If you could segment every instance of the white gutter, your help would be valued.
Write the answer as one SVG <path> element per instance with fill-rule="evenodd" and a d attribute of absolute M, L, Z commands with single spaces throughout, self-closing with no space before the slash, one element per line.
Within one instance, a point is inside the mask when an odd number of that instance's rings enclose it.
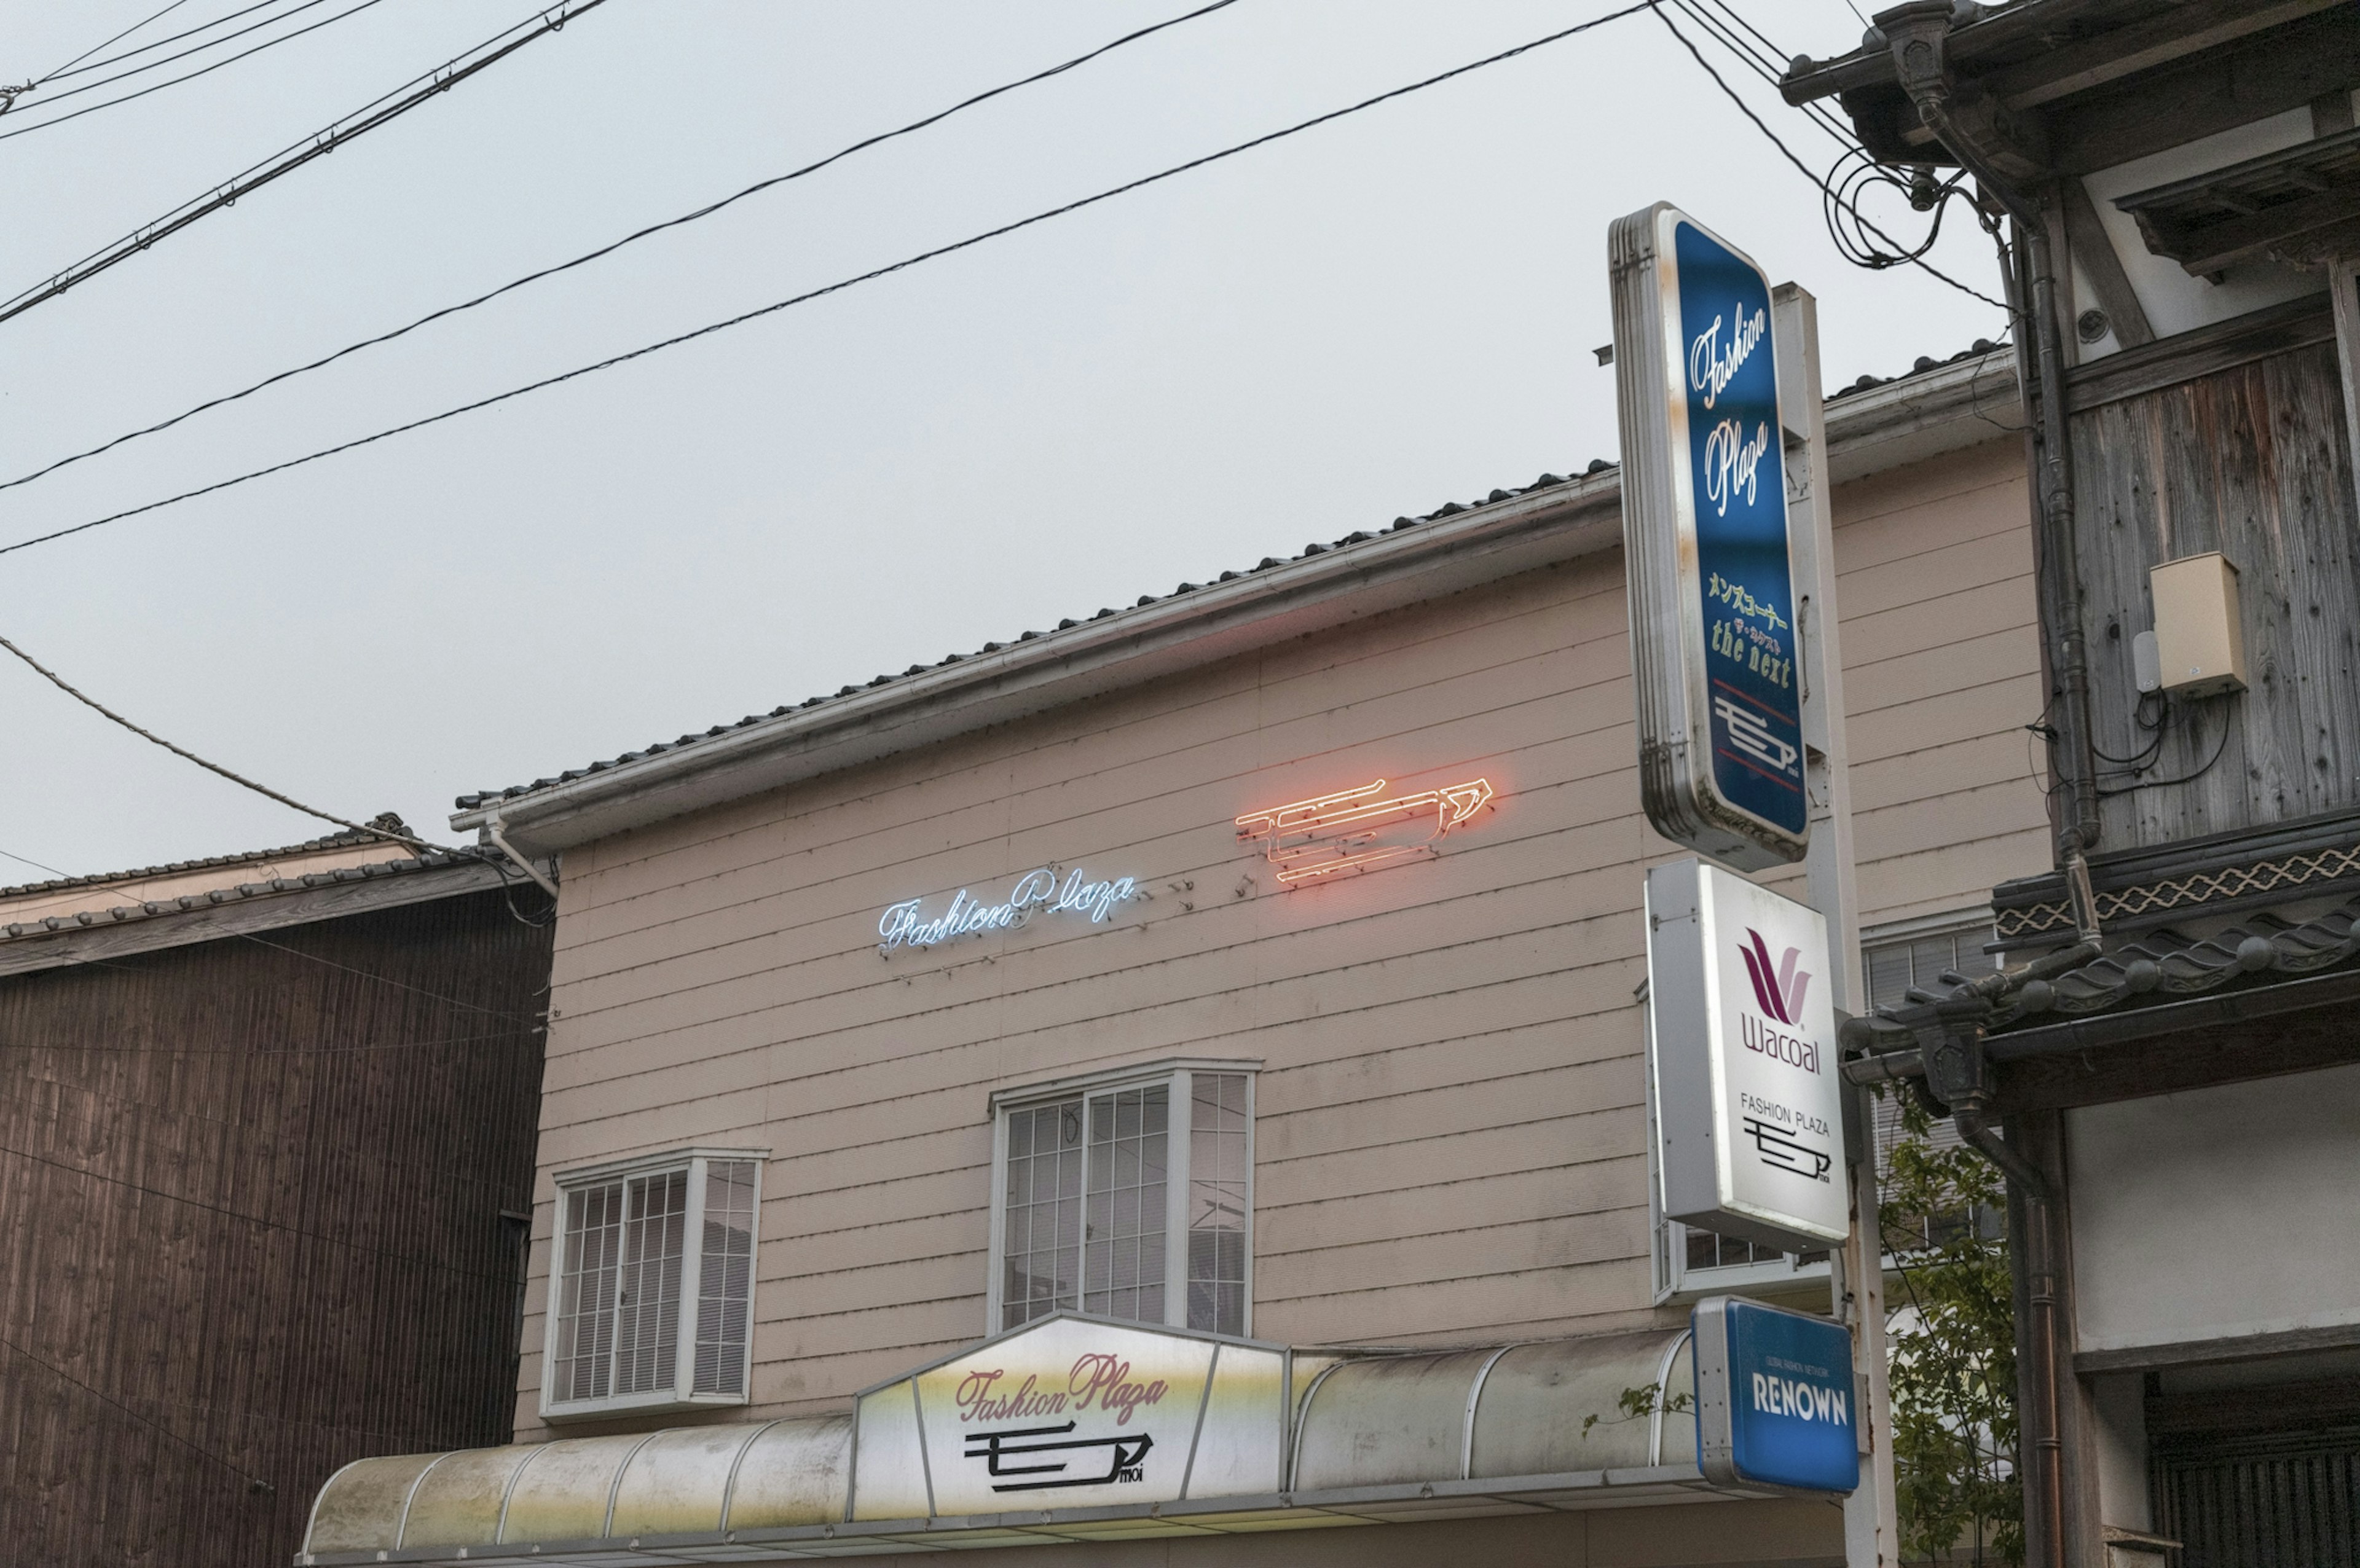
<path fill-rule="evenodd" d="M 1136 607 L 516 796 L 490 799 L 449 819 L 454 832 L 498 830 L 514 858 L 546 855 L 667 819 L 926 746 L 1341 624 L 1621 545 L 1620 470 L 1610 469 Z M 2016 424 L 2014 365 L 2004 348 L 1829 402 L 1827 411 L 1831 469 L 1840 483 L 2008 435 Z"/>

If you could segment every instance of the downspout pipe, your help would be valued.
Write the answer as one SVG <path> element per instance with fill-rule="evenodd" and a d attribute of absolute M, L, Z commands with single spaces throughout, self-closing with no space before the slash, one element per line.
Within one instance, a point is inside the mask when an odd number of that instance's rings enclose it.
<path fill-rule="evenodd" d="M 2029 1366 L 2018 1387 L 2030 1396 L 2035 1480 L 2043 1510 L 2041 1539 L 2049 1568 L 2065 1566 L 2060 1396 L 2057 1351 L 2057 1268 L 2052 1187 L 2038 1166 L 2000 1133 L 1991 1109 L 1991 1081 L 1983 1024 L 1999 1003 L 2028 983 L 2047 980 L 2101 956 L 2102 943 L 2092 937 L 2015 969 L 1994 972 L 1935 999 L 1900 1009 L 1918 1042 L 1914 1048 L 1866 1055 L 1881 1026 L 1865 1017 L 1846 1019 L 1838 1034 L 1846 1059 L 1841 1072 L 1852 1083 L 1895 1078 L 1908 1081 L 1913 1091 L 1931 1090 L 1948 1108 L 1961 1139 L 1992 1160 L 2022 1203 L 2026 1224 L 2018 1243 L 2018 1260 L 2027 1294 Z"/>
<path fill-rule="evenodd" d="M 2030 336 L 2038 395 L 2039 458 L 2037 479 L 2043 534 L 2036 557 L 2045 628 L 2062 708 L 2061 762 L 2068 799 L 2055 837 L 2056 863 L 2065 873 L 2081 937 L 2096 935 L 2095 913 L 2089 900 L 2086 856 L 2100 842 L 2101 822 L 2091 736 L 2087 643 L 2081 615 L 2081 594 L 2074 540 L 2074 499 L 2063 372 L 2063 344 L 2057 304 L 2057 266 L 2042 206 L 2002 172 L 1991 152 L 1954 114 L 1954 86 L 1945 60 L 1945 41 L 1954 21 L 1950 0 L 1917 0 L 1877 16 L 1876 23 L 1886 38 L 1899 82 L 1924 124 L 2012 219 L 2025 256 L 2030 299 L 2008 290 Z"/>
<path fill-rule="evenodd" d="M 539 868 L 533 861 L 518 851 L 506 840 L 504 819 L 495 815 L 481 825 L 481 830 L 486 839 L 542 889 L 554 903 L 559 898 L 558 885 Z"/>

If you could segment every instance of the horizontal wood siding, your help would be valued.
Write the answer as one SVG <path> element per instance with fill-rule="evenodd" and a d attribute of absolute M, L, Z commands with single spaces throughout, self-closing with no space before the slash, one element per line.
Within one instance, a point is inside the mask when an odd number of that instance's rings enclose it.
<path fill-rule="evenodd" d="M 497 893 L 479 894 L 0 980 L 0 1558 L 14 1562 L 238 1568 L 290 1561 L 318 1488 L 336 1467 L 365 1455 L 497 1443 L 508 1437 L 517 1249 L 498 1214 L 529 1204 L 549 931 L 512 920 Z"/>
<path fill-rule="evenodd" d="M 2147 573 L 2158 562 L 2217 549 L 2236 567 L 2250 691 L 2242 694 L 2177 702 L 2149 770 L 2136 780 L 2118 771 L 2106 777 L 2101 850 L 2149 846 L 2345 810 L 2360 802 L 2360 557 L 2341 371 L 2333 342 L 2314 343 L 2095 408 L 2072 419 L 2081 564 L 2091 657 L 2092 732 L 2101 753 L 2135 760 L 2147 749 L 2148 733 L 2138 727 L 2130 638 L 2154 625 Z"/>
<path fill-rule="evenodd" d="M 985 1332 L 993 1091 L 1088 1070 L 1175 1056 L 1257 1061 L 1255 1334 L 1296 1342 L 1441 1342 L 1622 1329 L 1677 1317 L 1651 1304 L 1641 1014 L 1643 866 L 1671 853 L 1639 814 L 1621 561 L 1611 553 L 1535 572 L 948 744 L 610 839 L 568 855 L 555 971 L 535 1249 L 518 1426 L 534 1434 L 555 1171 L 696 1142 L 766 1146 L 752 1409 L 713 1419 L 811 1412 Z M 1872 909 L 1981 901 L 1993 880 L 2038 866 L 2010 848 L 1917 892 L 1895 868 L 1920 850 L 2039 840 L 2040 793 L 2005 737 L 2038 711 L 2019 452 L 2007 446 L 1949 458 L 1915 481 L 1869 480 L 1840 496 L 1844 633 L 1878 819 L 1863 840 Z M 1246 811 L 1383 779 L 1412 790 L 1481 776 L 1500 797 L 1430 860 L 1290 892 L 1230 822 Z M 996 899 L 1028 868 L 1049 864 L 1138 877 L 1151 897 L 1099 926 L 1048 916 L 1018 931 L 881 958 L 875 926 L 887 904 L 923 897 L 931 913 L 961 887 Z"/>
<path fill-rule="evenodd" d="M 1981 906 L 1997 883 L 2049 868 L 2049 831 L 2035 742 L 2025 728 L 2043 709 L 2024 452 L 2018 437 L 2003 436 L 1939 463 L 1920 464 L 1863 480 L 1837 492 L 1835 535 L 1861 921 L 1865 926 Z"/>

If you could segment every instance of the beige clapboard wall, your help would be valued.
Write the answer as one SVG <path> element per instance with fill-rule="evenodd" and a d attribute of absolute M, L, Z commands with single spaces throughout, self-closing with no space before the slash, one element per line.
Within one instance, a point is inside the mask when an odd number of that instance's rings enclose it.
<path fill-rule="evenodd" d="M 1620 555 L 1578 560 L 953 743 L 603 842 L 567 855 L 540 1152 L 541 1173 L 518 1416 L 519 1439 L 546 1435 L 536 1407 L 556 1170 L 692 1143 L 765 1147 L 752 1408 L 724 1418 L 814 1412 L 984 1333 L 993 1090 L 1095 1068 L 1173 1056 L 1259 1060 L 1253 1333 L 1295 1343 L 1466 1342 L 1612 1330 L 1652 1323 L 1642 1073 L 1640 869 L 1668 852 L 1638 811 Z M 1994 881 L 2045 866 L 2041 810 L 2019 726 L 2039 710 L 2020 447 L 2004 441 L 1840 492 L 1838 546 L 1864 916 L 1871 921 L 1980 903 Z M 1230 825 L 1240 811 L 1371 781 L 1420 789 L 1481 775 L 1501 795 L 1435 859 L 1287 892 Z M 961 886 L 995 899 L 1026 869 L 1049 863 L 1140 879 L 1152 894 L 1103 927 L 1047 916 L 1022 931 L 880 959 L 873 943 L 883 907 L 923 895 L 932 914 Z"/>

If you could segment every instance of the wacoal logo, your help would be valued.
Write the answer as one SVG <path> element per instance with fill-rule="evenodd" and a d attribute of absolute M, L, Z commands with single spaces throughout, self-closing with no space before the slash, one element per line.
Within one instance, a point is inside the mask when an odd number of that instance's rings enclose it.
<path fill-rule="evenodd" d="M 1739 950 L 1745 964 L 1756 999 L 1761 1010 L 1779 1022 L 1792 1027 L 1800 1024 L 1803 1001 L 1811 975 L 1798 970 L 1799 948 L 1786 948 L 1782 963 L 1774 970 L 1764 939 L 1756 930 L 1746 929 L 1750 945 L 1741 944 Z"/>

